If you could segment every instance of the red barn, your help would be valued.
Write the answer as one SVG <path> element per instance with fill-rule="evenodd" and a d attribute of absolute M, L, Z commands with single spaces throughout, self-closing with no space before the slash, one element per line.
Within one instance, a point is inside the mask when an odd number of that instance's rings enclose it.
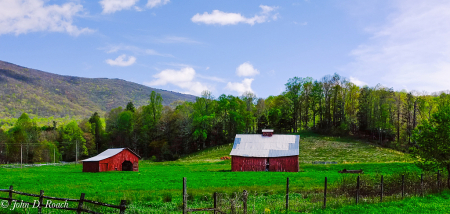
<path fill-rule="evenodd" d="M 230 154 L 232 157 L 232 171 L 266 171 L 289 172 L 299 172 L 299 167 L 298 159 L 299 151 L 299 145 L 300 135 L 289 135 L 273 134 L 273 130 L 263 130 L 263 134 L 237 134 L 234 143 L 233 148 Z"/>
<path fill-rule="evenodd" d="M 114 171 L 138 171 L 138 162 L 141 157 L 131 150 L 127 148 L 115 148 L 113 149 L 108 149 L 98 155 L 85 160 L 83 160 L 83 172 L 93 172 Z"/>

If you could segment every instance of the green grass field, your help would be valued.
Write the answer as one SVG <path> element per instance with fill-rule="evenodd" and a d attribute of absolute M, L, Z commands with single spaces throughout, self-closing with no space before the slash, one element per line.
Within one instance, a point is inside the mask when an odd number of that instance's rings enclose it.
<path fill-rule="evenodd" d="M 338 188 L 343 180 L 356 175 L 341 174 L 337 171 L 344 169 L 364 169 L 364 176 L 371 176 L 388 175 L 410 172 L 422 173 L 420 169 L 415 166 L 408 155 L 388 149 L 382 148 L 363 142 L 347 139 L 311 135 L 301 139 L 299 160 L 300 164 L 300 172 L 231 172 L 230 160 L 221 161 L 219 157 L 228 156 L 232 145 L 226 145 L 208 149 L 176 161 L 168 162 L 160 162 L 140 161 L 139 172 L 118 172 L 82 173 L 82 165 L 47 166 L 19 169 L 12 169 L 0 168 L 0 189 L 7 189 L 12 184 L 17 191 L 38 194 L 40 190 L 44 190 L 46 195 L 56 197 L 79 198 L 81 193 L 86 193 L 86 199 L 117 204 L 123 199 L 127 200 L 129 204 L 128 213 L 179 213 L 182 199 L 182 178 L 186 176 L 190 207 L 212 207 L 211 195 L 215 192 L 219 192 L 224 199 L 237 198 L 243 190 L 247 190 L 249 194 L 249 203 L 256 213 L 264 212 L 267 208 L 272 213 L 279 213 L 284 207 L 286 177 L 290 178 L 291 203 L 294 211 L 314 212 L 320 208 L 324 177 L 328 177 L 329 189 Z M 349 199 L 341 198 L 331 199 L 330 204 L 335 210 L 326 210 L 327 213 L 335 212 L 342 213 L 338 208 L 352 203 Z M 310 164 L 314 161 L 335 161 L 339 164 L 320 165 Z M 22 197 L 23 200 L 31 201 L 35 198 Z M 0 197 L 7 197 L 7 193 L 0 193 Z M 397 200 L 395 195 L 391 200 Z M 392 206 L 398 206 L 395 201 Z"/>
<path fill-rule="evenodd" d="M 403 201 L 397 201 L 382 203 L 373 204 L 369 204 L 351 205 L 336 209 L 327 209 L 323 210 L 319 209 L 313 212 L 317 214 L 340 213 L 357 213 L 361 214 L 384 213 L 394 214 L 415 213 L 427 213 L 431 214 L 442 213 L 450 213 L 450 194 L 448 191 L 440 194 L 428 195 L 424 197 L 414 197 L 402 200 Z"/>

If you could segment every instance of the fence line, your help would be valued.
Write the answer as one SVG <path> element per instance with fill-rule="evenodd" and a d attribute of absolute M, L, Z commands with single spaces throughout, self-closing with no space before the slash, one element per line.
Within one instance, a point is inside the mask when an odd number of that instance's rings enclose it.
<path fill-rule="evenodd" d="M 379 202 L 383 202 L 385 195 L 385 185 L 384 176 L 381 175 L 380 183 L 376 183 L 373 189 L 361 182 L 361 176 L 357 175 L 356 184 L 353 186 L 355 191 L 349 190 L 351 192 L 350 197 L 354 197 L 354 202 L 357 206 L 360 201 L 361 193 L 364 195 L 376 193 L 374 198 L 374 200 L 379 193 Z M 441 192 L 443 188 L 440 182 L 442 176 L 439 171 L 436 177 L 435 184 L 424 186 L 424 175 L 420 174 L 420 180 L 414 181 L 410 180 L 409 184 L 420 183 L 419 190 L 417 185 L 412 186 L 413 190 L 411 190 L 411 185 L 408 189 L 413 192 L 409 194 L 414 194 L 422 196 L 425 194 L 425 189 L 435 191 L 437 186 L 437 192 Z M 217 200 L 218 196 L 217 191 L 213 193 L 213 208 L 200 208 L 190 209 L 187 205 L 188 197 L 186 185 L 186 177 L 183 177 L 183 214 L 190 212 L 205 211 L 213 211 L 214 214 L 221 213 L 227 213 L 223 210 L 219 210 Z M 242 193 L 242 199 L 240 200 L 236 198 L 230 199 L 229 210 L 233 214 L 237 213 L 236 208 L 239 207 L 241 211 L 239 213 L 247 214 L 248 204 L 248 193 L 245 189 Z M 405 186 L 406 181 L 404 173 L 394 186 L 394 191 L 388 187 L 388 194 L 393 195 L 399 194 L 399 187 L 401 194 L 401 199 L 404 199 L 407 193 Z M 290 201 L 289 193 L 290 183 L 289 176 L 286 180 L 285 210 L 288 214 L 290 205 L 289 201 Z M 324 210 L 327 206 L 327 200 L 328 180 L 325 176 L 323 192 L 323 206 L 321 206 Z M 237 205 L 238 202 L 242 202 L 242 206 Z M 450 186 L 448 186 L 449 190 Z"/>
<path fill-rule="evenodd" d="M 60 162 L 58 163 L 52 163 L 34 164 L 24 164 L 16 163 L 0 164 L 0 167 L 5 168 L 14 168 L 31 167 L 49 166 L 59 166 L 63 165 L 74 164 L 74 162 Z"/>
<path fill-rule="evenodd" d="M 12 184 L 9 189 L 0 189 L 0 192 L 8 192 L 10 197 L 6 198 L 0 197 L 0 199 L 8 201 L 8 205 L 13 204 L 11 203 L 18 200 L 13 199 L 13 194 L 24 195 L 24 196 L 35 197 L 39 198 L 39 204 L 35 207 L 35 203 L 26 202 L 22 201 L 23 204 L 33 205 L 33 208 L 38 208 L 38 213 L 42 213 L 42 208 L 46 208 L 47 204 L 45 207 L 42 199 L 49 199 L 69 202 L 78 202 L 77 208 L 61 207 L 50 207 L 53 209 L 59 209 L 76 211 L 78 214 L 83 212 L 95 214 L 100 214 L 100 213 L 83 208 L 83 205 L 85 202 L 100 206 L 108 207 L 120 210 L 120 214 L 124 214 L 126 209 L 126 201 L 122 200 L 120 205 L 115 205 L 99 202 L 94 201 L 85 199 L 85 193 L 81 193 L 80 199 L 58 198 L 56 197 L 44 196 L 44 191 L 40 190 L 40 195 L 22 192 L 13 190 Z"/>

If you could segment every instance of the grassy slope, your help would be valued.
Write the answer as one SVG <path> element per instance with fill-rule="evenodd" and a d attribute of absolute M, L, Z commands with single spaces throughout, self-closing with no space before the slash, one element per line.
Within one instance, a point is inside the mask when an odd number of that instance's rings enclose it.
<path fill-rule="evenodd" d="M 231 149 L 231 144 L 202 151 L 190 157 L 185 157 L 177 161 L 156 163 L 141 160 L 139 173 L 127 172 L 81 173 L 82 165 L 73 165 L 60 167 L 46 166 L 37 168 L 19 169 L 0 169 L 0 188 L 6 188 L 10 185 L 14 185 L 15 189 L 26 192 L 37 193 L 42 189 L 47 195 L 62 197 L 77 198 L 81 192 L 85 192 L 87 198 L 116 204 L 122 199 L 133 201 L 133 209 L 142 211 L 143 213 L 161 209 L 156 207 L 162 206 L 169 210 L 176 210 L 180 202 L 181 183 L 183 177 L 187 177 L 188 183 L 188 193 L 194 196 L 196 206 L 208 206 L 202 204 L 201 198 L 210 197 L 211 193 L 215 191 L 229 194 L 245 190 L 272 195 L 281 203 L 285 189 L 286 177 L 290 177 L 291 192 L 321 191 L 324 177 L 328 177 L 330 187 L 348 175 L 336 173 L 344 168 L 349 169 L 363 169 L 367 175 L 389 174 L 408 171 L 420 171 L 413 163 L 404 161 L 411 161 L 407 155 L 356 141 L 348 141 L 348 139 L 335 139 L 319 136 L 302 137 L 301 143 L 300 162 L 307 163 L 318 160 L 336 161 L 341 164 L 324 165 L 300 164 L 301 172 L 297 173 L 283 172 L 230 172 L 230 160 L 222 161 L 219 157 L 228 156 Z M 173 202 L 164 204 L 161 200 L 165 197 L 173 198 Z M 350 155 L 344 151 L 350 149 L 354 152 Z M 381 158 L 391 163 L 379 163 Z M 265 197 L 261 204 L 269 203 Z"/>
<path fill-rule="evenodd" d="M 348 163 L 375 163 L 398 162 L 411 162 L 413 161 L 410 156 L 398 151 L 377 146 L 364 141 L 360 141 L 348 138 L 330 137 L 317 135 L 312 133 L 300 133 L 301 137 L 300 145 L 299 160 L 300 163 L 311 163 L 315 161 L 325 161 L 330 162 L 334 161 L 341 164 Z M 214 162 L 221 161 L 220 157 L 228 156 L 232 148 L 232 144 L 229 144 L 204 150 L 181 159 L 182 162 Z"/>

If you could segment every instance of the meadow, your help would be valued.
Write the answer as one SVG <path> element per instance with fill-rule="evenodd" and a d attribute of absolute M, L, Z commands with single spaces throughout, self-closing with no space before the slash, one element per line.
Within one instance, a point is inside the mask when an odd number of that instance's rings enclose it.
<path fill-rule="evenodd" d="M 79 198 L 81 193 L 86 193 L 86 199 L 110 203 L 119 205 L 120 200 L 127 200 L 129 207 L 127 213 L 180 213 L 182 198 L 182 178 L 187 177 L 188 201 L 189 208 L 212 207 L 212 192 L 219 192 L 223 203 L 222 207 L 227 207 L 230 198 L 238 199 L 243 190 L 247 190 L 249 194 L 249 211 L 253 213 L 269 212 L 274 213 L 279 213 L 283 211 L 286 185 L 286 178 L 290 177 L 290 196 L 292 212 L 345 213 L 349 211 L 344 209 L 361 209 L 363 205 L 352 208 L 355 200 L 347 195 L 330 197 L 329 208 L 321 210 L 321 205 L 324 177 L 328 178 L 328 187 L 332 193 L 342 189 L 343 182 L 356 181 L 356 175 L 337 173 L 343 169 L 362 169 L 369 183 L 370 178 L 377 180 L 381 174 L 387 177 L 408 173 L 413 178 L 423 172 L 412 162 L 414 161 L 409 155 L 389 149 L 379 147 L 366 142 L 345 138 L 336 138 L 304 133 L 301 138 L 299 159 L 300 165 L 300 172 L 231 172 L 230 160 L 223 160 L 219 158 L 229 155 L 232 145 L 225 145 L 205 150 L 180 159 L 176 161 L 162 162 L 140 161 L 139 172 L 118 172 L 82 173 L 82 165 L 46 166 L 19 169 L 0 168 L 0 189 L 7 189 L 12 184 L 17 191 L 38 194 L 40 190 L 45 190 L 45 195 L 57 197 Z M 395 203 L 407 205 L 413 203 L 405 201 L 397 202 L 400 196 L 395 194 L 386 197 L 385 201 L 395 201 L 378 204 L 374 204 L 378 199 L 367 197 L 362 203 L 372 207 L 384 206 L 404 206 Z M 448 199 L 448 193 L 438 196 L 429 196 L 438 198 L 437 204 Z M 334 161 L 338 164 L 311 164 L 315 161 Z M 27 201 L 35 200 L 24 196 L 17 198 Z M 1 197 L 7 197 L 7 193 L 0 193 Z M 407 200 L 426 200 L 424 198 Z M 110 210 L 98 210 L 106 213 Z M 409 193 L 408 197 L 415 196 Z M 436 205 L 436 207 L 448 208 Z"/>

